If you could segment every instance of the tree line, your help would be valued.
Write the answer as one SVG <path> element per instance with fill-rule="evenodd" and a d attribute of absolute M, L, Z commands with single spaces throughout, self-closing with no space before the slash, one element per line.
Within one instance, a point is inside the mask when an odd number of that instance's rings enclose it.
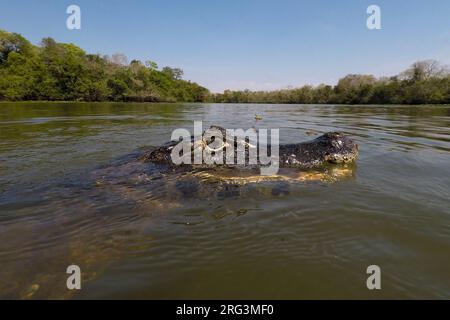
<path fill-rule="evenodd" d="M 285 89 L 272 91 L 233 91 L 227 90 L 220 94 L 212 94 L 212 101 L 223 103 L 288 103 L 311 104 L 450 104 L 450 71 L 435 60 L 426 60 L 414 63 L 411 67 L 398 75 L 389 77 L 376 78 L 372 75 L 350 74 L 339 80 L 336 86 L 322 84 L 314 87 L 308 85 L 298 88 Z"/>
<path fill-rule="evenodd" d="M 270 91 L 234 91 L 226 90 L 222 93 L 212 94 L 205 88 L 193 82 L 183 80 L 183 69 L 168 67 L 160 69 L 155 62 L 134 60 L 130 62 L 124 54 L 108 56 L 89 54 L 74 44 L 58 43 L 53 38 L 44 38 L 38 46 L 32 44 L 19 34 L 0 30 L 0 100 L 18 101 L 23 100 L 88 101 L 131 101 L 154 102 L 207 102 L 230 103 L 281 103 L 320 104 L 450 104 L 450 71 L 435 60 L 428 60 L 416 62 L 408 69 L 395 76 L 378 78 L 371 75 L 351 74 L 341 78 L 335 86 L 325 84 Z"/>
<path fill-rule="evenodd" d="M 151 61 L 142 62 L 135 59 L 129 63 L 123 54 L 115 54 L 110 57 L 97 54 L 88 54 L 74 44 L 58 43 L 53 38 L 44 38 L 39 46 L 35 46 L 22 36 L 18 34 L 0 30 L 0 100 L 7 100 L 16 101 L 20 100 L 91 101 L 143 101 L 156 102 L 161 101 L 174 102 L 178 101 L 187 102 L 202 102 L 207 100 L 210 96 L 209 90 L 195 83 L 182 79 L 183 71 L 177 68 L 165 67 L 160 70 L 155 62 Z"/>

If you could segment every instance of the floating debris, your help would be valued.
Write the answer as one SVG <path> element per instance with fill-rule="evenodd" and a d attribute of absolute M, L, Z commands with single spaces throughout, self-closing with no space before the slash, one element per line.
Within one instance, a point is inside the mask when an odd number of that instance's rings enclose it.
<path fill-rule="evenodd" d="M 23 296 L 24 299 L 28 299 L 32 298 L 32 297 L 39 289 L 41 287 L 37 284 L 33 284 L 26 290 Z"/>

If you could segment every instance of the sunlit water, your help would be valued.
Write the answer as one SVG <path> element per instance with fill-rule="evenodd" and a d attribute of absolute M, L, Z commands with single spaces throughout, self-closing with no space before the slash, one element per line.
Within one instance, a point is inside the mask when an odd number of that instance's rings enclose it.
<path fill-rule="evenodd" d="M 450 106 L 328 106 L 298 105 L 138 104 L 1 103 L 0 109 L 0 298 L 288 298 L 450 298 Z M 271 184 L 258 183 L 248 191 L 222 197 L 214 193 L 214 183 L 210 187 L 211 193 L 171 194 L 168 186 L 164 196 L 158 190 L 133 188 L 131 183 L 117 183 L 115 189 L 98 185 L 97 174 L 103 170 L 114 171 L 118 160 L 142 147 L 159 145 L 169 140 L 173 129 L 182 127 L 192 130 L 194 120 L 204 120 L 204 126 L 215 124 L 231 128 L 280 128 L 281 143 L 299 142 L 315 138 L 306 132 L 344 131 L 360 144 L 360 158 L 350 177 L 336 181 L 305 181 L 297 183 L 285 192 L 271 192 Z M 66 290 L 66 267 L 72 264 L 79 265 L 82 271 L 82 290 L 75 292 Z M 382 268 L 382 290 L 370 292 L 366 286 L 366 267 L 375 264 Z M 262 121 L 255 121 L 255 114 L 262 116 Z"/>

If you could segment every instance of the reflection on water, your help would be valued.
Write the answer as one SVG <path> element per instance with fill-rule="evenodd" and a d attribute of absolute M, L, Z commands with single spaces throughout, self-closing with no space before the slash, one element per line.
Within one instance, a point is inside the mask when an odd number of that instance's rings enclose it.
<path fill-rule="evenodd" d="M 1 103 L 0 108 L 0 298 L 373 298 L 450 298 L 450 211 L 449 207 L 450 171 L 450 106 L 353 106 L 177 104 Z M 167 142 L 173 129 L 181 127 L 192 129 L 194 120 L 203 120 L 205 127 L 214 124 L 232 128 L 280 128 L 281 143 L 310 140 L 313 132 L 342 131 L 354 138 L 360 145 L 360 157 L 356 166 L 327 168 L 305 172 L 282 171 L 279 176 L 266 179 L 237 172 L 205 173 L 186 173 L 182 175 L 161 175 L 151 166 L 131 161 L 144 148 Z M 73 293 L 66 290 L 66 267 L 71 264 L 79 265 L 83 273 L 82 291 Z M 380 265 L 382 272 L 382 291 L 373 292 L 366 289 L 366 267 L 372 264 Z M 256 122 L 253 114 L 261 115 L 263 120 Z"/>

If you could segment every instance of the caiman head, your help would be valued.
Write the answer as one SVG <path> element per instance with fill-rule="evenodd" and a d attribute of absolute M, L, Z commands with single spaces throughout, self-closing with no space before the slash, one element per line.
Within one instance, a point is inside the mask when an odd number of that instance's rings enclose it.
<path fill-rule="evenodd" d="M 353 142 L 353 140 L 346 136 L 342 133 L 338 132 L 329 132 L 315 139 L 310 143 L 316 144 L 318 151 L 322 152 L 325 161 L 332 163 L 347 163 L 352 162 L 356 160 L 359 154 L 359 149 L 357 144 Z"/>

